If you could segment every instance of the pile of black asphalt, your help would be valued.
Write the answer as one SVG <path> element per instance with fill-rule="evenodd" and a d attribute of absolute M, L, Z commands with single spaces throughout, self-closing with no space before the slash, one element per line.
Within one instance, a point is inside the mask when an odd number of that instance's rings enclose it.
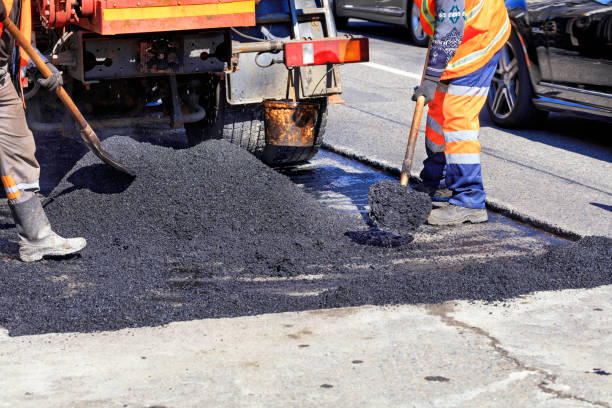
<path fill-rule="evenodd" d="M 540 290 L 593 287 L 612 283 L 612 247 L 610 238 L 591 237 L 572 244 L 551 246 L 544 255 L 471 263 L 462 269 L 444 267 L 435 261 L 439 248 L 434 242 L 407 239 L 367 227 L 362 219 L 324 206 L 285 176 L 265 166 L 248 153 L 223 141 L 209 141 L 190 149 L 180 150 L 137 142 L 124 136 L 106 139 L 103 147 L 118 159 L 134 167 L 139 176 L 130 178 L 101 163 L 90 153 L 77 162 L 46 200 L 46 210 L 56 231 L 65 236 L 85 236 L 89 242 L 82 255 L 27 264 L 16 261 L 13 255 L 0 254 L 0 323 L 12 336 L 52 332 L 86 332 L 165 324 L 175 321 L 361 305 L 436 303 L 459 299 L 497 301 Z M 4 224 L 0 230 L 2 240 L 16 232 L 12 226 Z"/>
<path fill-rule="evenodd" d="M 368 194 L 368 200 L 370 207 L 370 218 L 384 230 L 401 234 L 405 234 L 414 231 L 426 221 L 432 209 L 431 199 L 428 194 L 420 192 L 391 180 L 383 180 L 373 184 L 370 188 Z"/>

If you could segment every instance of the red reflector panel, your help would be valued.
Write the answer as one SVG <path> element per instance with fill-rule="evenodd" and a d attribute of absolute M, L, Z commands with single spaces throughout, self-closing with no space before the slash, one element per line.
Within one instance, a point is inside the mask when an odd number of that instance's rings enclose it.
<path fill-rule="evenodd" d="M 353 39 L 343 38 L 341 39 L 326 39 L 311 41 L 299 41 L 286 43 L 284 47 L 284 52 L 285 64 L 289 67 L 316 65 L 322 65 L 330 63 L 342 63 L 365 62 L 369 61 L 369 43 L 368 38 L 363 38 Z"/>

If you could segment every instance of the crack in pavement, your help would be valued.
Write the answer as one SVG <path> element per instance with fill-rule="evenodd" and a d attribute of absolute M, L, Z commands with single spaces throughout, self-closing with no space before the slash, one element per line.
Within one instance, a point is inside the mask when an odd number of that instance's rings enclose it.
<path fill-rule="evenodd" d="M 585 398 L 551 388 L 549 384 L 555 384 L 559 376 L 537 367 L 529 366 L 522 362 L 503 347 L 500 341 L 485 330 L 458 320 L 450 315 L 454 310 L 453 304 L 448 303 L 441 304 L 423 305 L 428 314 L 438 317 L 442 322 L 448 326 L 471 331 L 475 334 L 487 338 L 491 347 L 504 359 L 512 363 L 520 370 L 533 372 L 543 377 L 538 386 L 541 391 L 560 399 L 569 399 L 605 408 L 612 408 L 612 405 L 603 401 L 591 401 Z"/>

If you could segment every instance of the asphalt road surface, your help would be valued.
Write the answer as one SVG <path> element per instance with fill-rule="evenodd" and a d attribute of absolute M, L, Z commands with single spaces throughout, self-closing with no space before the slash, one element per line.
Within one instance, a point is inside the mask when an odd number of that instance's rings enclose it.
<path fill-rule="evenodd" d="M 0 329 L 0 407 L 31 406 L 83 407 L 332 406 L 345 407 L 612 407 L 612 285 L 588 289 L 568 289 L 530 293 L 499 302 L 459 301 L 448 302 L 348 307 L 214 319 L 187 320 L 148 327 L 127 327 L 122 330 L 15 335 L 10 332 L 19 322 Z M 610 236 L 611 150 L 600 135 L 610 134 L 610 126 L 556 114 L 538 130 L 516 132 L 498 131 L 483 117 L 484 170 L 490 205 L 568 236 L 595 234 Z M 371 36 L 372 64 L 342 66 L 346 105 L 331 105 L 327 141 L 330 148 L 391 169 L 400 166 L 413 105 L 408 98 L 419 77 L 425 50 L 407 44 L 398 28 L 366 23 L 350 23 L 351 33 Z M 416 257 L 396 260 L 418 267 L 443 268 L 453 274 L 462 265 L 490 256 L 508 260 L 525 253 L 540 254 L 546 244 L 567 245 L 567 240 L 492 212 L 491 223 L 447 229 L 425 227 L 415 234 L 415 241 L 438 248 L 435 259 Z M 325 150 L 309 163 L 281 171 L 324 206 L 367 220 L 367 186 L 392 176 Z M 50 138 L 41 153 L 44 193 L 50 193 L 85 151 L 78 142 Z M 248 284 L 284 291 L 295 298 L 315 296 L 317 276 L 307 275 L 288 279 L 259 277 Z M 45 262 L 49 283 L 66 286 L 66 296 L 74 296 L 91 284 L 57 272 L 52 262 Z M 183 133 L 147 130 L 131 136 L 168 146 L 184 147 Z M 0 208 L 0 252 L 6 266 L 15 255 L 15 246 L 6 238 L 13 228 Z M 24 280 L 18 296 L 40 295 Z M 488 285 L 523 284 L 491 280 Z M 96 294 L 112 301 L 113 292 Z M 470 281 L 466 279 L 461 290 L 470 291 Z M 14 295 L 0 293 L 4 303 Z M 309 283 L 301 288 L 299 279 Z"/>

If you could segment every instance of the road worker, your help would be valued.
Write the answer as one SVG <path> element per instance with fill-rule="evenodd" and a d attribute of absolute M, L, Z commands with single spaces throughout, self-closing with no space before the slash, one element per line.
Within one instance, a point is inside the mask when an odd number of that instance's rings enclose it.
<path fill-rule="evenodd" d="M 479 114 L 486 101 L 489 87 L 501 53 L 501 49 L 510 36 L 511 26 L 503 0 L 415 0 L 421 9 L 420 17 L 423 28 L 432 38 L 429 57 L 426 62 L 426 74 L 420 85 L 414 90 L 413 101 L 422 94 L 429 106 L 426 128 L 426 147 L 427 155 L 421 175 L 422 183 L 414 187 L 429 194 L 449 197 L 449 206 L 439 206 L 431 212 L 428 222 L 434 225 L 451 225 L 466 222 L 486 222 L 488 217 L 485 207 L 485 194 L 481 172 L 479 132 Z"/>
<path fill-rule="evenodd" d="M 23 54 L 14 58 L 15 53 L 10 34 L 2 28 L 2 23 L 10 12 L 11 20 L 15 21 L 20 15 L 20 28 L 26 35 L 31 36 L 30 6 L 29 0 L 17 1 L 13 4 L 12 0 L 0 0 L 0 176 L 7 196 L 10 209 L 16 225 L 19 238 L 19 255 L 21 260 L 25 262 L 37 261 L 48 255 L 55 256 L 68 255 L 79 251 L 86 246 L 85 238 L 64 239 L 53 232 L 39 199 L 35 194 L 39 189 L 39 165 L 35 156 L 35 142 L 32 134 L 27 125 L 22 101 L 18 96 L 11 79 L 12 66 L 16 66 L 19 80 L 25 79 L 25 69 L 28 64 L 28 58 Z M 46 79 L 42 78 L 38 79 L 39 85 L 53 93 L 58 86 L 63 84 L 61 75 L 53 65 L 47 64 L 54 74 Z"/>

